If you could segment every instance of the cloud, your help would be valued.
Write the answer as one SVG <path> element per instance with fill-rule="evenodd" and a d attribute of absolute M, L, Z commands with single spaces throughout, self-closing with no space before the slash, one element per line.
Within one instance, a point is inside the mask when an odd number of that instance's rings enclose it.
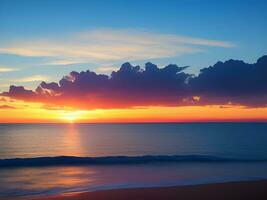
<path fill-rule="evenodd" d="M 235 46 L 233 43 L 226 41 L 214 40 L 190 37 L 171 34 L 156 33 L 150 32 L 144 30 L 126 29 L 112 30 L 114 29 L 99 29 L 97 30 L 92 30 L 65 36 L 60 38 L 45 38 L 19 41 L 15 41 L 5 46 L 0 47 L 0 53 L 13 54 L 23 56 L 37 56 L 48 57 L 54 60 L 47 64 L 62 65 L 80 63 L 131 60 L 139 60 L 156 58 L 173 57 L 179 55 L 188 54 L 205 51 L 207 47 L 231 48 Z"/>
<path fill-rule="evenodd" d="M 3 97 L 0 97 L 0 102 L 7 102 L 7 99 Z"/>
<path fill-rule="evenodd" d="M 0 66 L 0 73 L 9 72 L 17 71 L 20 70 L 15 68 L 9 67 L 4 67 Z"/>
<path fill-rule="evenodd" d="M 113 66 L 101 66 L 103 67 L 99 67 L 95 69 L 96 72 L 103 73 L 110 72 L 118 70 L 118 68 Z"/>
<path fill-rule="evenodd" d="M 266 106 L 267 104 L 267 56 L 262 56 L 264 57 L 259 58 L 255 64 L 249 64 L 239 60 L 229 60 L 225 62 L 218 62 L 213 66 L 206 68 L 200 70 L 200 74 L 196 77 L 191 79 L 190 84 L 191 90 L 193 90 L 194 94 L 198 96 L 203 97 L 202 100 L 208 103 L 227 104 L 237 104 L 251 106 Z"/>
<path fill-rule="evenodd" d="M 29 100 L 34 99 L 34 97 L 37 97 L 37 95 L 34 91 L 30 90 L 26 90 L 23 86 L 10 86 L 9 91 L 10 92 L 4 92 L 2 93 L 4 96 L 13 97 L 16 99 L 27 100 L 25 101 Z"/>
<path fill-rule="evenodd" d="M 37 82 L 44 81 L 48 81 L 51 79 L 47 76 L 41 75 L 34 75 L 30 76 L 24 77 L 17 79 L 16 79 L 12 81 L 21 82 L 34 82 L 39 81 Z"/>
<path fill-rule="evenodd" d="M 15 109 L 17 108 L 12 106 L 6 105 L 0 105 L 0 109 Z"/>
<path fill-rule="evenodd" d="M 58 83 L 54 82 L 48 83 L 43 81 L 34 91 L 25 89 L 23 86 L 10 86 L 9 92 L 3 92 L 1 95 L 26 101 L 41 102 L 50 106 L 65 106 L 84 109 L 109 108 L 123 108 L 149 106 L 156 106 L 219 105 L 238 105 L 250 107 L 267 107 L 267 56 L 262 56 L 256 63 L 252 64 L 244 63 L 243 61 L 231 60 L 224 62 L 219 62 L 212 66 L 202 69 L 199 75 L 195 77 L 182 71 L 187 67 L 181 67 L 171 64 L 163 68 L 159 68 L 155 65 L 151 63 L 146 63 L 144 70 L 137 66 L 133 66 L 129 63 L 124 63 L 117 71 L 113 71 L 110 76 L 95 73 L 91 71 L 73 72 L 61 79 Z"/>
<path fill-rule="evenodd" d="M 54 60 L 56 61 L 52 61 L 44 64 L 45 65 L 69 65 L 78 64 L 82 61 L 75 61 L 71 60 L 73 61 L 69 60 Z"/>
<path fill-rule="evenodd" d="M 0 83 L 0 88 L 7 88 L 11 85 L 6 83 L 1 84 L 3 83 Z"/>
<path fill-rule="evenodd" d="M 140 66 L 133 66 L 129 63 L 124 63 L 118 71 L 112 72 L 111 76 L 103 75 L 88 71 L 79 73 L 74 71 L 67 76 L 63 77 L 58 83 L 53 82 L 51 83 L 42 82 L 35 91 L 28 90 L 21 86 L 11 86 L 9 92 L 4 92 L 3 95 L 18 99 L 29 101 L 43 102 L 47 104 L 52 104 L 60 106 L 67 106 L 92 109 L 97 108 L 116 108 L 140 106 L 153 105 L 162 105 L 166 104 L 171 105 L 176 105 L 176 104 L 182 96 L 183 98 L 186 91 L 186 87 L 185 80 L 191 76 L 182 72 L 186 68 L 175 65 L 169 65 L 164 68 L 160 69 L 155 65 L 151 63 L 146 63 L 146 70 L 141 70 Z"/>

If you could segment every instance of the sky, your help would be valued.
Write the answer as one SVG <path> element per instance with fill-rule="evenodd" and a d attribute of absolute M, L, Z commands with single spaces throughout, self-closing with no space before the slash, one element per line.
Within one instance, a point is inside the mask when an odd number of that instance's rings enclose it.
<path fill-rule="evenodd" d="M 41 122 L 76 121 L 89 122 L 116 121 L 209 121 L 226 120 L 230 121 L 255 120 L 267 120 L 266 98 L 266 84 L 264 77 L 267 68 L 266 59 L 257 60 L 267 53 L 267 21 L 267 1 L 238 0 L 228 1 L 159 0 L 99 1 L 72 0 L 67 1 L 59 0 L 34 1 L 28 0 L 0 0 L 0 91 L 2 95 L 0 103 L 0 122 Z M 86 70 L 110 76 L 95 76 L 89 73 L 79 73 Z M 236 62 L 224 62 L 230 59 L 242 60 L 245 64 Z M 148 68 L 146 62 L 157 64 L 156 68 Z M 63 83 L 58 86 L 49 82 Z M 158 112 L 165 114 L 156 118 Z M 131 64 L 121 67 L 126 61 Z M 10 88 L 11 85 L 24 87 Z M 210 70 L 200 70 L 212 66 Z M 167 67 L 170 63 L 178 65 Z M 224 64 L 216 65 L 221 60 Z M 148 69 L 154 69 L 154 74 Z M 68 81 L 75 86 L 69 86 Z M 254 66 L 258 70 L 251 70 Z M 72 70 L 78 73 L 71 74 Z M 140 69 L 135 68 L 139 65 Z"/>

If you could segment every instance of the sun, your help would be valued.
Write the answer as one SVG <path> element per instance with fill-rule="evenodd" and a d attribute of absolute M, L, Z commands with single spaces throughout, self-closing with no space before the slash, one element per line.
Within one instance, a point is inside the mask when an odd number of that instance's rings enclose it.
<path fill-rule="evenodd" d="M 67 121 L 69 123 L 74 123 L 78 120 L 82 118 L 82 112 L 78 111 L 68 111 L 63 113 L 61 118 L 63 119 L 61 120 Z"/>
<path fill-rule="evenodd" d="M 73 115 L 69 115 L 63 118 L 70 123 L 74 123 L 77 118 L 77 117 Z"/>

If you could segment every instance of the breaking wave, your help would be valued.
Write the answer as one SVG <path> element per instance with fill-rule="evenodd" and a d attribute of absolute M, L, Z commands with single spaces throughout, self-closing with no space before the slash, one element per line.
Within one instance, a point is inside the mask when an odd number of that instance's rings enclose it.
<path fill-rule="evenodd" d="M 68 165 L 104 165 L 127 164 L 139 164 L 154 163 L 161 162 L 159 163 L 168 162 L 263 162 L 267 161 L 266 159 L 240 159 L 221 157 L 202 155 L 145 155 L 143 156 L 117 156 L 95 157 L 83 157 L 67 156 L 47 157 L 25 158 L 20 158 L 0 159 L 0 167 L 12 167 L 35 166 L 47 166 Z"/>

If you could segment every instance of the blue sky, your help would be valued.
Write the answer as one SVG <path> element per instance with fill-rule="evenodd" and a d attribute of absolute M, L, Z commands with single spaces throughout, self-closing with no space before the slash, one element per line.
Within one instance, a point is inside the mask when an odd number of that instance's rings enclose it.
<path fill-rule="evenodd" d="M 123 62 L 130 61 L 134 64 L 143 65 L 147 60 L 161 66 L 173 63 L 183 66 L 190 65 L 189 73 L 197 73 L 199 69 L 212 65 L 219 60 L 223 61 L 231 58 L 243 60 L 247 62 L 255 62 L 257 58 L 267 53 L 267 11 L 267 1 L 212 1 L 174 0 L 114 1 L 56 0 L 50 1 L 0 0 L 0 91 L 6 90 L 10 84 L 21 85 L 32 88 L 36 87 L 41 80 L 56 81 L 73 70 L 79 71 L 88 69 L 103 73 L 108 73 L 112 70 L 118 68 Z"/>

